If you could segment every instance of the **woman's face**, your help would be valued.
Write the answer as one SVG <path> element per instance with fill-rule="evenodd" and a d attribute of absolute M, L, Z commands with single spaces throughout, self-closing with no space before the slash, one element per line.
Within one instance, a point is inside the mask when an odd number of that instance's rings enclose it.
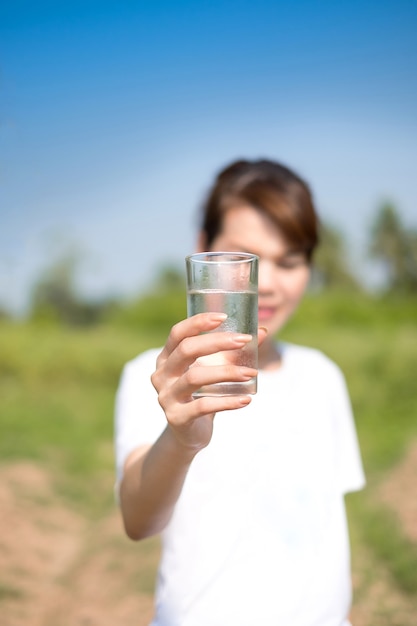
<path fill-rule="evenodd" d="M 210 249 L 214 251 L 243 251 L 258 255 L 260 259 L 259 272 L 259 324 L 267 328 L 270 340 L 281 329 L 293 313 L 300 301 L 307 285 L 310 273 L 310 269 L 304 254 L 292 249 L 269 217 L 248 206 L 242 206 L 230 209 L 224 214 L 222 229 L 213 242 Z"/>

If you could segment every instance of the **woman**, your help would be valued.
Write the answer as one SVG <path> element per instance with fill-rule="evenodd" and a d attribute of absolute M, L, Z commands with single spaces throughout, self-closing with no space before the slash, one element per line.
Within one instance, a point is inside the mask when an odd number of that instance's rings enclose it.
<path fill-rule="evenodd" d="M 318 240 L 318 221 L 309 188 L 299 176 L 279 163 L 264 160 L 235 162 L 219 174 L 204 206 L 198 244 L 200 250 L 246 251 L 259 255 L 259 359 L 257 396 L 192 398 L 192 393 L 204 384 L 226 381 L 242 381 L 253 377 L 254 370 L 238 366 L 189 368 L 199 356 L 244 345 L 250 336 L 214 331 L 223 320 L 215 313 L 199 314 L 173 326 L 163 350 L 150 350 L 126 365 L 118 392 L 116 410 L 116 443 L 121 510 L 127 534 L 134 540 L 162 532 L 163 546 L 157 586 L 154 626 L 347 626 L 351 597 L 349 550 L 343 494 L 363 487 L 364 479 L 350 404 L 343 376 L 337 366 L 317 350 L 277 342 L 275 338 L 298 306 L 308 283 L 312 256 Z"/>

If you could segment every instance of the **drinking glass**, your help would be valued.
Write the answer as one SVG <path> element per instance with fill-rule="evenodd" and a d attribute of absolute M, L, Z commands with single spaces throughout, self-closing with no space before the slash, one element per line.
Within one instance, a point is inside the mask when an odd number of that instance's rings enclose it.
<path fill-rule="evenodd" d="M 242 348 L 215 353 L 197 359 L 195 366 L 202 365 L 222 365 L 231 363 L 236 365 L 257 368 L 258 354 L 257 332 L 258 328 L 258 256 L 242 252 L 203 252 L 186 256 L 187 284 L 187 313 L 189 317 L 202 312 L 221 312 L 227 314 L 227 318 L 221 325 L 211 332 L 228 331 L 252 335 L 252 340 Z M 254 377 L 247 382 L 221 382 L 204 386 L 193 394 L 195 397 L 256 394 L 258 378 Z"/>

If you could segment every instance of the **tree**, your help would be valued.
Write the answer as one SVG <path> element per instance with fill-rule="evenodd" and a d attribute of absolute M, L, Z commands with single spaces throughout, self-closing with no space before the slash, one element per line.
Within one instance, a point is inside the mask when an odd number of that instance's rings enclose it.
<path fill-rule="evenodd" d="M 121 324 L 125 327 L 129 326 L 148 329 L 166 334 L 173 324 L 186 317 L 186 296 L 184 272 L 173 265 L 163 265 L 156 269 L 155 275 L 149 288 L 136 299 L 125 304 L 120 304 L 105 318 L 111 323 Z"/>
<path fill-rule="evenodd" d="M 38 280 L 33 289 L 31 303 L 31 318 L 35 320 L 54 321 L 71 325 L 87 325 L 97 322 L 102 311 L 102 306 L 84 301 L 77 293 L 76 284 L 76 274 L 80 259 L 76 253 L 68 252 L 52 263 Z"/>
<path fill-rule="evenodd" d="M 380 261 L 385 268 L 387 284 L 387 290 L 393 292 L 417 292 L 417 232 L 411 229 L 406 229 L 403 225 L 399 213 L 392 203 L 384 203 L 379 208 L 372 226 L 369 250 L 372 257 Z"/>
<path fill-rule="evenodd" d="M 320 230 L 320 244 L 314 257 L 312 283 L 313 286 L 332 288 L 338 288 L 346 290 L 359 289 L 359 284 L 350 269 L 343 236 L 336 228 L 322 222 Z"/>
<path fill-rule="evenodd" d="M 176 265 L 169 265 L 165 264 L 159 266 L 156 271 L 155 278 L 154 278 L 152 291 L 161 292 L 170 292 L 179 291 L 184 292 L 185 286 L 185 279 L 184 272 L 179 269 Z"/>

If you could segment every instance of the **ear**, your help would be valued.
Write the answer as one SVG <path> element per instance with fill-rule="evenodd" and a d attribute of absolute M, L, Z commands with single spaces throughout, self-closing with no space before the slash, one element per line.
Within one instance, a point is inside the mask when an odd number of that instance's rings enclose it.
<path fill-rule="evenodd" d="M 207 250 L 207 239 L 206 234 L 202 231 L 200 231 L 198 235 L 196 246 L 196 252 L 206 252 Z"/>

